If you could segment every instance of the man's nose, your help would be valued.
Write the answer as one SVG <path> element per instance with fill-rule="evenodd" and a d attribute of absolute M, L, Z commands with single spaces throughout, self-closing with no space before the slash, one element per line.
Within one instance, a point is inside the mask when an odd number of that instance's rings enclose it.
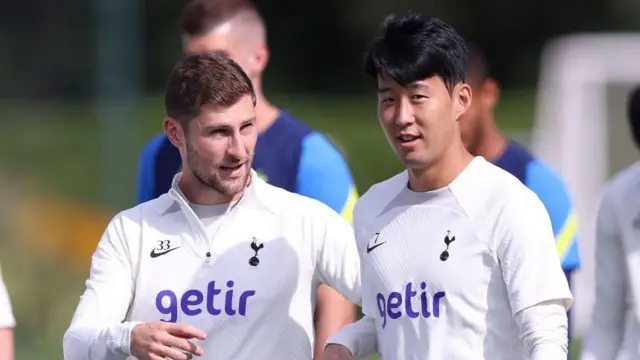
<path fill-rule="evenodd" d="M 394 119 L 395 124 L 399 126 L 404 127 L 414 122 L 414 117 L 413 108 L 408 100 L 402 99 L 398 102 L 395 110 Z"/>
<path fill-rule="evenodd" d="M 238 159 L 243 159 L 247 157 L 247 153 L 243 139 L 239 132 L 235 132 L 229 139 L 229 143 L 227 147 L 227 154 L 232 156 Z"/>

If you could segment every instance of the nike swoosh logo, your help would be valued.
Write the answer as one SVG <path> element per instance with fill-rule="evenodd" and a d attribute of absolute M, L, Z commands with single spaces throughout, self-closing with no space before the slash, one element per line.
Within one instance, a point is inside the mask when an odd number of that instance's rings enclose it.
<path fill-rule="evenodd" d="M 386 241 L 385 241 L 381 243 L 377 243 L 379 237 L 379 233 L 376 233 L 375 235 L 376 237 L 374 241 L 372 242 L 376 245 L 373 246 L 367 245 L 367 254 L 369 253 L 378 247 L 386 243 Z"/>
<path fill-rule="evenodd" d="M 367 246 L 367 254 L 369 253 L 378 247 L 386 243 L 386 240 L 385 242 L 379 243 L 371 247 Z"/>
<path fill-rule="evenodd" d="M 178 247 L 172 248 L 165 251 L 160 252 L 156 252 L 156 250 L 155 248 L 151 251 L 150 256 L 151 258 L 155 258 L 166 254 L 172 251 L 180 248 L 180 246 Z"/>

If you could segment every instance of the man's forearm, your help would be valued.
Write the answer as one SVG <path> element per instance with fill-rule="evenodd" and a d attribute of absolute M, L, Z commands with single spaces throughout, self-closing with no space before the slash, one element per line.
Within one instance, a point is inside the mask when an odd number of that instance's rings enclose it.
<path fill-rule="evenodd" d="M 336 333 L 340 329 L 346 325 L 354 322 L 356 318 L 356 307 L 348 300 L 335 290 L 325 285 L 321 285 L 318 290 L 317 301 L 315 315 L 315 339 L 314 360 L 321 360 L 325 344 L 329 337 Z"/>
<path fill-rule="evenodd" d="M 14 360 L 14 345 L 13 328 L 0 328 L 0 360 Z"/>

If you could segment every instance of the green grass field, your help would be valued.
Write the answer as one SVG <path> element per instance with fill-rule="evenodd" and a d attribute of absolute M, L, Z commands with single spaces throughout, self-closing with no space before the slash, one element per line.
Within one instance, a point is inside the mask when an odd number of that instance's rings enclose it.
<path fill-rule="evenodd" d="M 81 104 L 17 101 L 0 102 L 4 126 L 0 136 L 0 175 L 9 175 L 9 179 L 36 192 L 76 201 L 99 204 L 104 200 L 101 190 L 105 185 L 105 174 L 101 170 L 105 161 L 118 161 L 121 172 L 115 176 L 117 195 L 106 210 L 111 212 L 133 205 L 138 157 L 142 146 L 149 137 L 160 132 L 163 114 L 162 101 L 158 96 L 140 100 L 130 117 L 122 121 L 126 126 L 123 133 L 129 141 L 125 146 L 117 138 L 109 139 L 108 147 L 114 154 L 105 156 L 100 144 L 102 140 L 97 111 L 91 104 Z M 73 272 L 64 260 L 28 250 L 18 241 L 0 241 L 0 257 L 19 326 L 16 330 L 17 342 L 17 359 L 42 360 L 61 359 L 61 339 L 83 287 L 84 273 Z M 401 167 L 385 140 L 377 124 L 374 97 L 287 96 L 279 94 L 272 99 L 333 139 L 346 154 L 361 194 L 371 185 L 399 171 Z M 510 131 L 526 133 L 531 127 L 533 111 L 532 91 L 513 91 L 505 94 L 498 111 L 498 118 L 501 125 Z M 18 240 L 21 234 L 10 234 Z M 86 239 L 94 243 L 98 239 Z"/>
<path fill-rule="evenodd" d="M 0 139 L 0 168 L 35 180 L 37 185 L 52 193 L 85 201 L 100 202 L 100 194 L 103 159 L 101 130 L 96 109 L 89 104 L 82 104 L 12 101 L 0 102 L 4 126 Z M 325 96 L 294 96 L 280 95 L 272 97 L 276 102 L 331 137 L 345 152 L 360 190 L 366 189 L 373 183 L 383 179 L 401 168 L 385 141 L 377 123 L 374 97 L 337 98 Z M 140 100 L 130 117 L 124 120 L 127 150 L 133 151 L 116 160 L 122 164 L 120 177 L 125 180 L 120 185 L 119 206 L 126 206 L 133 198 L 137 163 L 140 150 L 149 137 L 162 131 L 163 105 L 159 97 Z M 507 93 L 498 113 L 501 124 L 508 129 L 527 131 L 531 125 L 533 100 L 529 91 Z M 124 147 L 119 143 L 121 139 L 108 139 L 115 155 Z"/>

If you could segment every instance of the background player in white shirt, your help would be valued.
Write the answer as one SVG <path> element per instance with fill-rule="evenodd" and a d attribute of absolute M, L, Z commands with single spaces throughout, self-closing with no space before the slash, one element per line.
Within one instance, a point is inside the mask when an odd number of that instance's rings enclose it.
<path fill-rule="evenodd" d="M 363 319 L 344 328 L 327 343 L 324 360 L 349 359 L 380 352 L 383 359 L 482 360 L 567 360 L 567 310 L 573 300 L 557 255 L 549 216 L 538 197 L 513 176 L 482 158 L 470 155 L 462 143 L 458 121 L 471 103 L 471 88 L 464 82 L 467 63 L 467 51 L 464 41 L 450 25 L 424 15 L 410 13 L 388 17 L 382 26 L 382 34 L 374 40 L 365 59 L 366 72 L 377 80 L 379 121 L 388 140 L 407 170 L 371 188 L 357 204 L 354 213 L 354 225 L 361 258 Z"/>
<path fill-rule="evenodd" d="M 14 350 L 13 329 L 15 325 L 15 321 L 9 296 L 3 280 L 1 269 L 0 270 L 0 360 L 14 360 Z"/>
<path fill-rule="evenodd" d="M 640 161 L 619 173 L 608 183 L 603 192 L 596 222 L 596 269 L 595 300 L 591 323 L 583 343 L 582 360 L 612 360 L 616 359 L 633 360 L 640 360 Z M 628 103 L 628 115 L 632 136 L 636 144 L 640 149 L 640 86 L 631 91 Z"/>
<path fill-rule="evenodd" d="M 140 359 L 186 359 L 193 354 L 216 360 L 311 359 L 314 345 L 313 317 L 317 288 L 322 283 L 330 285 L 354 303 L 360 303 L 359 260 L 352 229 L 337 213 L 318 201 L 266 184 L 251 168 L 257 134 L 255 123 L 256 98 L 249 78 L 234 61 L 219 54 L 190 55 L 178 63 L 171 74 L 165 92 L 166 117 L 163 126 L 173 145 L 179 148 L 184 167 L 168 193 L 118 214 L 109 224 L 93 256 L 90 277 L 71 324 L 64 337 L 64 355 L 67 360 L 125 359 L 134 356 Z"/>

